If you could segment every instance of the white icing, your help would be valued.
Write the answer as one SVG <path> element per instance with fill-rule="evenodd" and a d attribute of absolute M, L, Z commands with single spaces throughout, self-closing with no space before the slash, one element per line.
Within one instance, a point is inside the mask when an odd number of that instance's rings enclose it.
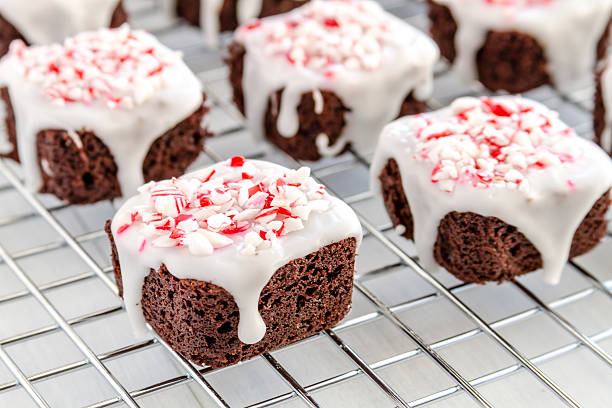
<path fill-rule="evenodd" d="M 49 61 L 39 55 L 52 55 L 63 49 L 58 45 L 25 48 L 16 42 L 12 51 L 0 61 L 0 83 L 9 87 L 15 118 L 19 157 L 23 167 L 26 185 L 33 191 L 38 191 L 41 181 L 36 148 L 36 135 L 42 129 L 66 129 L 78 147 L 81 141 L 76 132 L 85 129 L 93 131 L 111 151 L 118 167 L 117 175 L 123 195 L 131 195 L 143 183 L 142 164 L 151 145 L 155 139 L 194 112 L 202 102 L 202 91 L 201 84 L 181 59 L 180 55 L 164 47 L 151 35 L 141 31 L 130 31 L 126 25 L 119 29 L 85 33 L 67 40 L 66 44 L 81 43 L 80 51 L 85 52 L 88 42 L 74 39 L 85 39 L 98 33 L 103 38 L 94 44 L 107 43 L 109 55 L 117 50 L 117 58 L 124 55 L 120 48 L 120 37 L 131 35 L 135 38 L 131 44 L 130 52 L 137 48 L 151 48 L 157 59 L 150 55 L 134 65 L 119 65 L 119 72 L 112 71 L 112 58 L 104 58 L 106 68 L 111 69 L 110 74 L 103 74 L 85 65 L 83 79 L 76 78 L 73 71 L 79 65 L 71 66 L 68 62 L 58 59 L 60 76 L 69 78 L 67 89 L 59 88 L 61 81 L 57 82 L 48 71 L 41 68 Z M 65 101 L 61 95 L 69 95 L 99 81 L 105 83 L 100 89 L 91 93 L 76 92 L 81 96 L 77 101 Z M 144 74 L 138 70 L 143 67 L 157 71 L 154 75 Z M 158 72 L 157 67 L 161 63 L 164 69 Z M 86 102 L 79 101 L 87 96 Z M 148 65 L 155 61 L 155 67 Z"/>
<path fill-rule="evenodd" d="M 435 0 L 440 4 L 449 7 L 458 27 L 455 38 L 456 58 L 452 68 L 465 80 L 477 80 L 476 61 L 476 53 L 484 44 L 487 32 L 491 30 L 499 31 L 514 30 L 531 35 L 543 47 L 552 81 L 560 90 L 569 89 L 577 81 L 587 78 L 592 74 L 596 59 L 597 44 L 604 31 L 612 13 L 612 3 L 608 0 L 585 0 L 517 1 L 505 1 L 494 4 L 485 0 Z"/>
<path fill-rule="evenodd" d="M 566 162 L 550 160 L 543 168 L 535 168 L 532 164 L 519 170 L 524 179 L 520 185 L 526 184 L 529 188 L 521 188 L 509 180 L 517 169 L 516 165 L 500 168 L 506 172 L 480 186 L 469 171 L 455 175 L 451 189 L 440 188 L 441 181 L 434 182 L 437 164 L 458 164 L 464 170 L 468 169 L 470 156 L 479 157 L 478 148 L 467 144 L 463 148 L 443 149 L 425 158 L 419 157 L 421 137 L 418 132 L 425 120 L 431 121 L 432 127 L 454 121 L 453 117 L 467 106 L 480 102 L 473 98 L 460 98 L 449 107 L 434 112 L 400 119 L 388 125 L 383 131 L 371 167 L 371 180 L 373 191 L 381 191 L 378 176 L 389 159 L 393 158 L 398 164 L 404 189 L 414 220 L 414 238 L 418 254 L 425 267 L 432 271 L 438 268 L 433 255 L 438 226 L 443 217 L 451 211 L 470 212 L 498 218 L 522 232 L 540 252 L 543 261 L 544 279 L 551 284 L 558 283 L 564 265 L 568 258 L 573 236 L 580 223 L 594 204 L 612 185 L 612 161 L 606 153 L 591 142 L 564 131 L 565 126 L 555 114 L 539 103 L 517 97 L 497 97 L 494 102 L 531 106 L 537 113 L 549 118 L 552 130 L 559 129 L 562 133 L 552 145 L 547 145 L 548 137 L 541 134 L 526 139 L 522 136 L 509 145 L 510 150 L 502 150 L 507 165 L 514 161 L 510 157 L 512 150 L 524 142 L 523 146 L 529 146 L 528 140 L 540 140 L 533 147 L 534 154 L 558 153 L 560 159 L 569 150 L 573 156 Z M 444 147 L 447 142 L 443 140 L 437 147 Z M 474 124 L 468 131 L 478 129 Z M 491 146 L 480 146 L 481 151 Z M 459 139 L 452 135 L 450 141 Z"/>
<path fill-rule="evenodd" d="M 112 223 L 112 230 L 121 264 L 125 304 L 130 319 L 139 336 L 147 333 L 140 303 L 144 279 L 151 269 L 158 269 L 163 263 L 171 274 L 180 279 L 193 279 L 210 282 L 225 289 L 233 296 L 240 313 L 238 334 L 241 341 L 248 344 L 256 343 L 265 335 L 266 327 L 257 309 L 260 293 L 276 270 L 292 260 L 303 257 L 327 245 L 353 236 L 360 242 L 362 233 L 358 218 L 346 203 L 325 193 L 319 194 L 321 188 L 309 175 L 308 168 L 293 171 L 268 162 L 250 161 L 233 167 L 226 161 L 184 176 L 176 180 L 144 185 L 140 194 L 128 200 L 119 210 Z M 271 204 L 273 210 L 277 204 L 291 210 L 292 216 L 273 216 L 263 221 L 260 214 L 269 210 L 257 203 L 253 214 L 249 204 L 238 204 L 244 188 L 248 189 L 249 181 L 240 175 L 246 171 L 254 182 L 262 182 L 265 186 L 261 193 L 254 193 L 249 200 L 258 201 L 261 194 L 277 191 Z M 194 219 L 180 220 L 173 229 L 160 231 L 156 226 L 165 226 L 167 222 L 175 223 L 162 214 L 193 214 Z M 234 227 L 240 227 L 241 233 L 225 233 L 227 217 L 233 213 Z M 218 186 L 225 186 L 235 193 L 216 194 Z M 300 182 L 298 187 L 277 183 L 279 177 L 290 183 Z M 207 197 L 203 207 L 197 207 L 201 196 Z M 236 195 L 237 201 L 228 197 Z M 264 240 L 259 238 L 263 231 Z M 283 225 L 282 233 L 278 230 Z"/>
<path fill-rule="evenodd" d="M 9 140 L 8 130 L 6 124 L 6 118 L 7 114 L 6 107 L 4 100 L 0 99 L 0 154 L 7 154 L 13 151 L 14 147 L 12 143 Z"/>
<path fill-rule="evenodd" d="M 326 155 L 341 151 L 347 142 L 351 142 L 358 150 L 372 149 L 383 126 L 398 115 L 402 102 L 411 91 L 416 99 L 426 100 L 432 92 L 433 66 L 439 55 L 437 48 L 431 40 L 419 31 L 401 20 L 387 13 L 377 4 L 371 1 L 325 1 L 315 0 L 289 13 L 266 18 L 243 26 L 236 31 L 235 39 L 246 47 L 243 78 L 245 109 L 249 128 L 256 138 L 263 138 L 265 112 L 268 100 L 278 89 L 283 89 L 277 125 L 280 134 L 286 137 L 293 137 L 299 128 L 297 110 L 302 94 L 315 90 L 327 90 L 335 93 L 351 111 L 345 114 L 346 125 L 340 139 L 331 147 L 323 136 L 318 137 L 319 154 Z M 313 93 L 316 103 L 318 95 Z"/>
<path fill-rule="evenodd" d="M 610 61 L 612 57 L 608 57 L 605 62 L 604 69 L 600 79 L 600 83 L 602 94 L 602 102 L 605 109 L 605 115 L 604 119 L 605 125 L 604 129 L 600 137 L 600 144 L 607 152 L 612 153 L 612 69 L 610 69 Z"/>
<path fill-rule="evenodd" d="M 112 15 L 120 0 L 1 0 L 0 5 L 0 14 L 15 26 L 28 42 L 32 44 L 49 44 L 62 41 L 66 38 L 83 31 L 106 27 L 110 24 Z"/>

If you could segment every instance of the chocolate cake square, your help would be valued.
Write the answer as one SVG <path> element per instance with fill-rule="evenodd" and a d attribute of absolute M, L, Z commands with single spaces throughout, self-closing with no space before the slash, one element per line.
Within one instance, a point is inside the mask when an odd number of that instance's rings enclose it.
<path fill-rule="evenodd" d="M 482 0 L 428 0 L 431 35 L 439 46 L 442 54 L 452 65 L 458 76 L 467 81 L 479 80 L 484 86 L 493 91 L 504 90 L 513 93 L 521 93 L 545 84 L 550 84 L 562 90 L 569 90 L 578 81 L 590 77 L 597 61 L 602 59 L 608 46 L 610 24 L 612 17 L 612 3 L 606 0 L 507 0 L 500 1 Z"/>
<path fill-rule="evenodd" d="M 105 226 L 111 243 L 115 277 L 131 321 L 138 334 L 146 335 L 146 322 L 183 357 L 201 365 L 223 367 L 307 337 L 336 324 L 350 311 L 355 257 L 362 234 L 357 216 L 344 202 L 327 194 L 324 188 L 309 177 L 309 169 L 290 170 L 271 163 L 249 160 L 238 156 L 179 178 L 149 183 L 141 188 L 139 194 L 126 202 Z"/>
<path fill-rule="evenodd" d="M 71 204 L 84 204 L 131 194 L 146 181 L 162 179 L 181 175 L 202 151 L 205 138 L 210 135 L 202 126 L 202 119 L 208 110 L 200 82 L 184 63 L 180 55 L 162 45 L 151 35 L 143 31 L 132 30 L 126 25 L 119 28 L 85 32 L 67 39 L 62 45 L 30 46 L 19 40 L 13 42 L 9 53 L 0 62 L 0 117 L 7 131 L 0 133 L 0 155 L 20 161 L 24 169 L 26 186 L 33 191 L 53 194 Z"/>
<path fill-rule="evenodd" d="M 489 281 L 501 282 L 542 267 L 545 281 L 554 284 L 560 280 L 562 270 L 567 260 L 590 251 L 605 236 L 607 223 L 605 216 L 610 204 L 610 189 L 612 185 L 612 159 L 592 142 L 577 136 L 573 130 L 560 121 L 557 114 L 538 103 L 521 97 L 506 96 L 491 98 L 459 98 L 445 109 L 396 120 L 383 130 L 371 169 L 372 189 L 383 196 L 385 207 L 398 232 L 408 239 L 414 240 L 420 260 L 427 269 L 434 271 L 442 267 L 464 282 L 483 283 Z"/>
<path fill-rule="evenodd" d="M 433 88 L 433 68 L 440 54 L 432 40 L 415 28 L 385 11 L 375 1 L 337 0 L 325 1 L 315 0 L 288 13 L 249 22 L 236 30 L 226 61 L 229 67 L 234 102 L 246 118 L 250 130 L 257 139 L 266 138 L 297 159 L 314 161 L 326 156 L 339 155 L 351 145 L 360 151 L 371 152 L 376 144 L 377 136 L 384 125 L 398 116 L 422 112 Z"/>

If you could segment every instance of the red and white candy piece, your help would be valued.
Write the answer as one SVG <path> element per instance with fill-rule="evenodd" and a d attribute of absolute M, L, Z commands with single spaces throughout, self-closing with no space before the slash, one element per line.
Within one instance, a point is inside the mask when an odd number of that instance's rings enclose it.
<path fill-rule="evenodd" d="M 330 200 L 324 188 L 312 179 L 308 168 L 285 171 L 277 167 L 259 166 L 240 157 L 233 157 L 206 170 L 176 179 L 148 183 L 139 190 L 146 198 L 146 204 L 136 206 L 129 214 L 129 218 L 118 228 L 117 233 L 121 234 L 136 224 L 144 224 L 141 251 L 145 251 L 148 244 L 154 247 L 186 246 L 193 255 L 204 256 L 212 254 L 214 250 L 237 244 L 242 255 L 253 255 L 262 249 L 269 248 L 273 240 L 293 232 L 301 230 L 313 212 L 326 212 L 330 207 Z"/>

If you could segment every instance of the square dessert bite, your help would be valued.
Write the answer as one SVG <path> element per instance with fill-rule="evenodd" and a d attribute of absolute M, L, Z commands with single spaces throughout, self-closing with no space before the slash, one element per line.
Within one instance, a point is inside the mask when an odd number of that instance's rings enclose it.
<path fill-rule="evenodd" d="M 191 24 L 202 28 L 209 45 L 214 46 L 218 44 L 220 32 L 232 31 L 240 25 L 254 18 L 259 18 L 287 12 L 308 2 L 308 0 L 192 0 L 162 0 L 162 3 L 169 13 L 185 19 Z"/>
<path fill-rule="evenodd" d="M 372 151 L 377 141 L 377 136 L 384 125 L 398 116 L 422 112 L 432 91 L 433 81 L 433 67 L 440 54 L 432 40 L 415 28 L 383 10 L 379 4 L 370 0 L 314 0 L 303 6 L 285 14 L 252 21 L 238 28 L 226 60 L 230 68 L 230 80 L 235 104 L 245 116 L 250 130 L 256 138 L 267 138 L 296 159 L 317 160 L 324 156 L 333 156 L 341 153 L 350 145 L 361 151 Z"/>
<path fill-rule="evenodd" d="M 0 119 L 4 119 L 7 131 L 0 134 L 0 154 L 18 160 L 23 165 L 26 185 L 33 191 L 51 193 L 72 204 L 89 203 L 135 193 L 137 188 L 145 182 L 181 175 L 202 151 L 204 140 L 209 135 L 201 125 L 202 119 L 208 110 L 200 82 L 184 63 L 180 54 L 163 46 L 149 33 L 124 27 L 85 32 L 65 40 L 62 45 L 26 46 L 20 39 L 12 43 L 10 52 L 0 62 Z"/>
<path fill-rule="evenodd" d="M 505 281 L 542 267 L 546 282 L 557 283 L 567 259 L 589 252 L 605 236 L 607 223 L 605 216 L 610 204 L 610 189 L 612 185 L 612 159 L 594 143 L 576 135 L 574 131 L 559 120 L 557 114 L 537 102 L 514 96 L 491 98 L 459 98 L 446 108 L 433 112 L 400 119 L 390 124 L 383 130 L 371 169 L 373 190 L 382 194 L 390 219 L 404 237 L 414 240 L 421 263 L 432 272 L 441 266 L 465 282 Z"/>
<path fill-rule="evenodd" d="M 355 256 L 363 233 L 357 217 L 347 204 L 331 196 L 309 176 L 309 169 L 290 170 L 272 163 L 234 158 L 175 179 L 148 183 L 139 189 L 140 193 L 126 202 L 106 227 L 111 243 L 115 276 L 129 316 L 137 332 L 145 335 L 146 322 L 178 352 L 197 364 L 223 367 L 307 337 L 336 324 L 350 310 Z"/>
<path fill-rule="evenodd" d="M 26 0 L 1 0 L 0 5 L 0 58 L 8 52 L 10 43 L 14 40 L 20 39 L 29 44 L 49 44 L 62 41 L 66 38 L 87 30 L 93 30 L 106 27 L 117 27 L 127 21 L 127 15 L 124 9 L 122 0 Z"/>
<path fill-rule="evenodd" d="M 478 80 L 486 87 L 492 90 L 505 90 L 512 93 L 524 92 L 545 84 L 550 84 L 562 90 L 570 89 L 577 81 L 590 78 L 597 60 L 602 58 L 608 45 L 609 29 L 612 13 L 612 2 L 605 0 L 429 0 L 430 33 L 439 46 L 442 54 L 452 65 L 454 70 L 465 80 Z"/>

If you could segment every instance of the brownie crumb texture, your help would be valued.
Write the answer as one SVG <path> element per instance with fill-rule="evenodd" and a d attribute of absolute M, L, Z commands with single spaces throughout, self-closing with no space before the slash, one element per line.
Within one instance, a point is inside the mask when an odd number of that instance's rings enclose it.
<path fill-rule="evenodd" d="M 12 159 L 19 162 L 15 122 L 14 112 L 12 106 L 9 91 L 7 87 L 0 87 L 0 109 L 5 109 L 0 115 L 0 117 L 4 116 L 4 125 L 8 142 L 13 146 L 12 150 L 6 153 L 0 153 L 0 157 L 4 157 Z"/>
<path fill-rule="evenodd" d="M 509 225 L 495 217 L 487 217 L 471 212 L 451 212 L 442 219 L 438 227 L 438 236 L 433 250 L 436 261 L 456 277 L 464 282 L 483 283 L 490 281 L 502 282 L 542 267 L 541 254 L 526 237 L 513 226 Z M 385 206 L 394 226 L 403 225 L 406 229 L 402 236 L 413 240 L 413 218 L 403 189 L 399 168 L 395 160 L 390 159 L 379 176 Z M 610 196 L 609 191 L 599 198 L 575 232 L 570 252 L 570 259 L 583 254 L 595 247 L 605 235 L 607 222 L 605 216 L 610 204 Z"/>
<path fill-rule="evenodd" d="M 333 326 L 350 311 L 356 247 L 356 238 L 349 238 L 339 242 L 330 244 L 307 256 L 292 261 L 277 270 L 263 290 L 259 302 L 259 311 L 267 327 L 265 337 L 256 344 L 243 344 L 238 337 L 239 310 L 231 294 L 224 289 L 209 282 L 187 279 L 178 279 L 163 265 L 157 270 L 151 270 L 144 283 L 142 291 L 142 306 L 145 319 L 162 338 L 170 344 L 172 348 L 194 363 L 218 368 L 233 364 L 310 336 Z M 121 269 L 108 220 L 105 229 L 111 242 L 114 272 L 117 284 L 121 290 Z"/>
<path fill-rule="evenodd" d="M 41 193 L 50 193 L 72 204 L 83 204 L 116 198 L 122 195 L 117 175 L 117 166 L 110 150 L 93 132 L 85 129 L 76 132 L 82 143 L 81 149 L 66 130 L 47 129 L 39 132 L 37 136 L 37 148 L 42 182 Z M 165 179 L 182 175 L 190 164 L 195 160 L 203 149 L 204 140 L 209 134 L 200 125 L 203 117 L 208 110 L 203 104 L 198 110 L 171 129 L 162 134 L 151 146 L 143 163 L 143 175 L 146 181 Z"/>

